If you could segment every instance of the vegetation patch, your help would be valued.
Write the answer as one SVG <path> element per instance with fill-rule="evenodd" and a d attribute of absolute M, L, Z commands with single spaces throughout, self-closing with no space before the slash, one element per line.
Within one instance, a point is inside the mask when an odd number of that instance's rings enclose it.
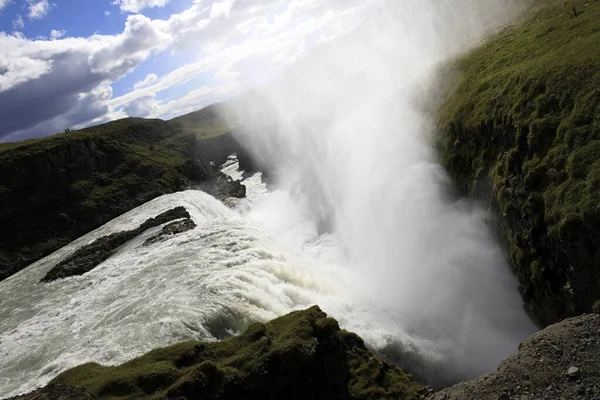
<path fill-rule="evenodd" d="M 588 312 L 600 295 L 600 87 L 600 3 L 594 1 L 550 0 L 531 10 L 517 23 L 489 39 L 483 46 L 456 60 L 446 67 L 442 75 L 457 77 L 438 114 L 439 130 L 435 140 L 441 159 L 460 188 L 465 193 L 486 198 L 497 213 L 523 293 L 542 322 L 548 324 L 566 317 Z"/>

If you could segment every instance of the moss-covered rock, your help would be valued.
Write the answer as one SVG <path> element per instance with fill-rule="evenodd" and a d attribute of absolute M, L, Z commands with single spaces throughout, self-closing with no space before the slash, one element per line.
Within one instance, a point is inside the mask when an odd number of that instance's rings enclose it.
<path fill-rule="evenodd" d="M 255 323 L 239 336 L 216 342 L 188 342 L 157 350 L 119 366 L 105 367 L 91 362 L 67 371 L 55 378 L 47 388 L 34 392 L 41 396 L 46 391 L 59 387 L 85 391 L 87 395 L 102 399 L 262 399 L 370 399 L 416 399 L 423 387 L 398 368 L 372 354 L 357 335 L 340 329 L 337 323 L 315 306 L 307 310 L 294 312 L 265 324 Z"/>
<path fill-rule="evenodd" d="M 435 140 L 443 162 L 463 192 L 486 198 L 497 213 L 523 293 L 542 322 L 548 324 L 566 317 L 588 312 L 600 296 L 600 49 L 600 2 L 550 0 L 531 10 L 522 20 L 488 40 L 484 45 L 452 63 L 445 71 L 458 78 L 439 112 L 439 131 Z"/>

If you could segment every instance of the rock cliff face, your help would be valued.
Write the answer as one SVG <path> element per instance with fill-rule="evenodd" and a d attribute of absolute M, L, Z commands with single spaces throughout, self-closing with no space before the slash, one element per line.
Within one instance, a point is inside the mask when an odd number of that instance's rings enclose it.
<path fill-rule="evenodd" d="M 0 276 L 1 280 L 117 216 L 160 195 L 196 186 L 200 186 L 218 197 L 245 197 L 245 187 L 223 175 L 215 166 L 222 164 L 230 154 L 241 150 L 231 134 L 217 131 L 217 135 L 209 136 L 206 130 L 202 131 L 205 136 L 185 130 L 180 122 L 130 118 L 82 130 L 19 143 L 0 144 L 0 224 L 2 231 L 0 242 Z M 193 125 L 188 121 L 186 129 Z"/>
<path fill-rule="evenodd" d="M 382 360 L 367 350 L 361 338 L 354 334 L 340 329 L 337 322 L 315 306 L 307 310 L 294 312 L 265 324 L 257 323 L 250 325 L 242 335 L 217 342 L 188 342 L 157 350 L 117 367 L 106 367 L 93 363 L 83 365 L 62 373 L 45 388 L 16 399 L 52 399 L 77 395 L 81 398 L 116 399 L 232 399 L 287 399 L 291 400 L 320 399 L 358 400 L 393 399 L 418 399 L 423 387 L 398 368 Z"/>
<path fill-rule="evenodd" d="M 492 38 L 480 48 L 457 60 L 444 71 L 443 78 L 454 77 L 454 83 L 438 114 L 439 132 L 435 140 L 443 163 L 464 193 L 483 198 L 497 214 L 501 230 L 510 250 L 510 255 L 525 298 L 541 321 L 546 324 L 591 311 L 600 298 L 600 94 L 600 46 L 600 2 L 569 1 L 547 1 L 527 14 L 521 21 Z"/>

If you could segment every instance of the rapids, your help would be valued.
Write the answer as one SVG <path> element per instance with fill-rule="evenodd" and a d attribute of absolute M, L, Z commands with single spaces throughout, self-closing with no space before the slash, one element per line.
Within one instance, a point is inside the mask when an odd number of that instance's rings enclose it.
<path fill-rule="evenodd" d="M 109 365 L 121 363 L 157 347 L 193 339 L 218 340 L 239 332 L 254 320 L 266 321 L 283 314 L 317 304 L 339 319 L 344 326 L 364 334 L 367 341 L 376 348 L 386 346 L 391 342 L 417 343 L 401 332 L 375 323 L 380 313 L 360 304 L 357 278 L 335 262 L 341 260 L 341 254 L 335 238 L 330 235 L 318 237 L 315 226 L 293 207 L 293 201 L 282 191 L 266 192 L 258 174 L 245 180 L 249 200 L 238 201 L 233 210 L 207 194 L 192 190 L 159 197 L 119 217 L 0 283 L 0 398 L 22 394 L 44 385 L 60 372 L 91 360 Z M 86 274 L 46 284 L 38 282 L 53 265 L 87 243 L 107 234 L 133 228 L 145 220 L 180 204 L 187 209 L 198 227 L 165 241 L 142 247 L 143 242 L 161 227 L 151 229 L 120 248 L 117 254 Z M 224 169 L 238 179 L 237 164 L 232 163 Z"/>

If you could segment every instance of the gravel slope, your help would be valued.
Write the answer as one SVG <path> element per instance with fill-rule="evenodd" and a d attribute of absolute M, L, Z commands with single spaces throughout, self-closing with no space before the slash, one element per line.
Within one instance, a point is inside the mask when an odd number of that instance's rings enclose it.
<path fill-rule="evenodd" d="M 550 326 L 522 342 L 517 353 L 501 363 L 496 372 L 483 376 L 472 381 L 461 383 L 431 395 L 430 399 L 441 400 L 468 399 L 480 400 L 491 399 L 496 400 L 581 399 L 600 400 L 600 315 L 589 314 L 572 318 Z"/>

